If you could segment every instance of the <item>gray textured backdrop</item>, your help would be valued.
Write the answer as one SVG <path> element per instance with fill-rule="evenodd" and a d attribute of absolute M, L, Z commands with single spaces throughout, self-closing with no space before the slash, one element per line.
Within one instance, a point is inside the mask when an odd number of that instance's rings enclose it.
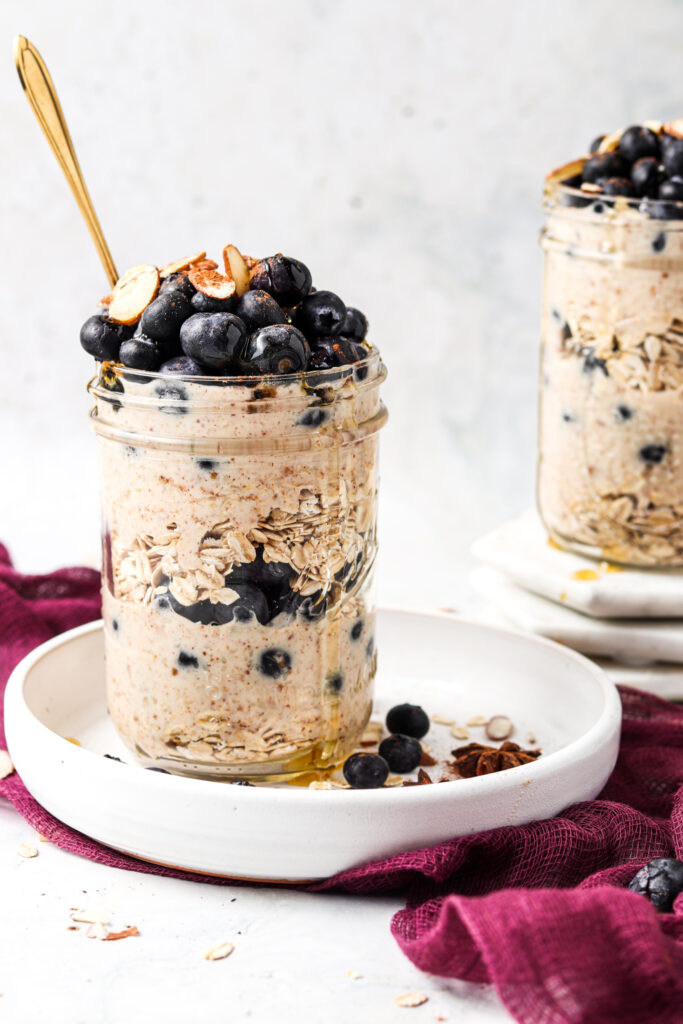
<path fill-rule="evenodd" d="M 244 0 L 117 0 L 117 4 L 3 0 L 0 10 L 0 244 L 0 439 L 0 533 L 24 570 L 97 557 L 96 475 L 84 387 L 91 365 L 77 344 L 78 327 L 107 286 L 79 214 L 18 86 L 11 56 L 11 37 L 21 31 L 41 49 L 56 82 L 89 186 L 119 268 L 143 261 L 161 262 L 200 246 L 216 252 L 229 240 L 256 254 L 282 250 L 307 261 L 317 282 L 364 309 L 391 372 L 385 393 L 392 417 L 382 439 L 382 546 L 380 596 L 387 602 L 458 605 L 466 595 L 467 545 L 479 532 L 530 504 L 533 494 L 537 333 L 541 264 L 537 242 L 544 171 L 581 152 L 592 135 L 645 118 L 683 115 L 680 55 L 683 7 L 673 0 L 551 0 L 420 0 L 262 0 L 252 5 Z"/>

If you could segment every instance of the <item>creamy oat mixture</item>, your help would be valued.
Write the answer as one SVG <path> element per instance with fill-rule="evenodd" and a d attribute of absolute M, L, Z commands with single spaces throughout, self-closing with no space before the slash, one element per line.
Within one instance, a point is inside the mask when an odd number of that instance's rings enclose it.
<path fill-rule="evenodd" d="M 566 187 L 566 168 L 551 176 L 546 193 L 547 220 L 542 239 L 546 254 L 542 323 L 543 355 L 541 381 L 539 500 L 542 517 L 553 538 L 562 544 L 617 562 L 648 566 L 683 564 L 683 236 L 683 221 L 676 202 L 668 206 L 652 198 L 602 194 L 599 186 Z M 574 176 L 582 162 L 567 166 Z"/>
<path fill-rule="evenodd" d="M 93 422 L 98 439 L 103 519 L 103 609 L 109 710 L 120 735 L 141 758 L 176 771 L 207 775 L 274 775 L 337 763 L 354 747 L 369 718 L 376 664 L 373 571 L 376 552 L 377 433 L 387 417 L 377 391 L 386 373 L 376 350 L 366 346 L 362 360 L 319 370 L 276 376 L 204 376 L 150 372 L 103 361 L 90 387 L 95 400 Z"/>

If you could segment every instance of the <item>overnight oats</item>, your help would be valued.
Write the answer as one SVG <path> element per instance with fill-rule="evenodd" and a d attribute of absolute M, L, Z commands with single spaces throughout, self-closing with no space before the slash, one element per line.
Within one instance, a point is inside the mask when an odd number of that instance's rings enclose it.
<path fill-rule="evenodd" d="M 548 175 L 545 198 L 546 225 L 541 238 L 545 252 L 538 488 L 540 512 L 551 537 L 563 547 L 622 564 L 654 567 L 683 566 L 683 122 L 649 123 L 594 140 L 590 153 Z"/>
<path fill-rule="evenodd" d="M 103 521 L 103 606 L 108 704 L 117 732 L 144 763 L 182 773 L 216 777 L 273 777 L 338 764 L 354 748 L 370 715 L 376 664 L 373 571 L 376 553 L 377 441 L 387 415 L 378 394 L 386 373 L 378 352 L 366 341 L 367 319 L 331 292 L 314 290 L 306 266 L 281 255 L 255 262 L 228 245 L 222 270 L 202 252 L 164 267 L 138 266 L 127 272 L 81 332 L 81 344 L 99 363 L 90 387 L 100 466 Z"/>

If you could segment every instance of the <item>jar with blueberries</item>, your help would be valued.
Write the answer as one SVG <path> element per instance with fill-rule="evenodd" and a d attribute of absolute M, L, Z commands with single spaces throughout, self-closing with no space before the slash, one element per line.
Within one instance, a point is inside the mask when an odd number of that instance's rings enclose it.
<path fill-rule="evenodd" d="M 337 763 L 354 748 L 370 714 L 376 664 L 373 571 L 377 546 L 376 532 L 378 435 L 387 415 L 378 393 L 386 372 L 378 352 L 370 347 L 363 361 L 330 369 L 273 377 L 171 377 L 104 362 L 91 384 L 101 480 L 103 527 L 103 606 L 108 704 L 118 732 L 144 763 L 199 776 L 272 778 Z"/>
<path fill-rule="evenodd" d="M 658 567 L 683 565 L 683 417 L 680 412 L 683 383 L 683 202 L 668 195 L 665 163 L 661 164 L 662 131 L 638 128 L 642 138 L 649 131 L 650 155 L 628 162 L 610 137 L 603 164 L 613 177 L 594 181 L 586 170 L 599 165 L 602 154 L 571 163 L 548 177 L 544 204 L 546 220 L 541 239 L 545 257 L 542 309 L 538 491 L 540 513 L 551 538 L 564 548 L 623 565 Z M 657 181 L 645 180 L 655 169 Z"/>

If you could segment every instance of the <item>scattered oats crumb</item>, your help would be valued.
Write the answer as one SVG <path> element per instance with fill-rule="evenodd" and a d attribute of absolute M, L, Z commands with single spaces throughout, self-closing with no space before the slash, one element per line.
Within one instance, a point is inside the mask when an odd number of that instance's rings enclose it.
<path fill-rule="evenodd" d="M 80 930 L 78 926 L 73 924 L 72 925 L 68 925 L 66 930 L 73 931 L 78 931 Z"/>
<path fill-rule="evenodd" d="M 204 954 L 204 958 L 211 961 L 227 958 L 234 950 L 234 945 L 230 942 L 222 942 L 213 946 Z"/>
<path fill-rule="evenodd" d="M 335 789 L 350 789 L 351 787 L 349 783 L 344 779 L 337 780 L 336 778 L 331 780 L 331 787 Z"/>
<path fill-rule="evenodd" d="M 334 788 L 332 784 L 329 780 L 315 780 L 310 782 L 308 788 L 316 790 L 329 790 Z"/>
<path fill-rule="evenodd" d="M 80 741 L 75 738 L 71 737 L 64 737 L 66 741 L 67 741 L 79 747 L 81 746 L 81 745 Z"/>
<path fill-rule="evenodd" d="M 394 1002 L 397 1006 L 410 1008 L 422 1005 L 428 1001 L 428 996 L 423 992 L 416 991 L 402 994 L 394 998 Z"/>
<path fill-rule="evenodd" d="M 358 970 L 351 969 L 346 972 L 348 978 L 352 980 L 357 980 L 363 978 L 363 976 Z"/>
<path fill-rule="evenodd" d="M 472 727 L 477 727 L 486 725 L 487 720 L 484 716 L 478 715 L 470 718 L 466 723 L 467 726 Z"/>
<path fill-rule="evenodd" d="M 395 787 L 403 784 L 404 778 L 400 775 L 389 775 L 384 783 L 384 787 Z"/>
<path fill-rule="evenodd" d="M 86 936 L 91 939 L 98 939 L 102 940 L 107 938 L 109 934 L 108 931 L 102 923 L 97 922 L 90 925 L 86 932 Z"/>
<path fill-rule="evenodd" d="M 105 935 L 104 941 L 109 941 L 123 939 L 127 937 L 140 935 L 137 926 L 131 926 L 118 932 L 111 932 Z"/>
<path fill-rule="evenodd" d="M 38 856 L 38 849 L 34 846 L 28 843 L 21 843 L 17 849 L 17 853 L 22 857 L 28 859 L 33 858 Z"/>
<path fill-rule="evenodd" d="M 105 924 L 109 923 L 110 917 L 106 912 L 98 909 L 78 909 L 71 914 L 71 920 L 78 923 L 97 924 Z"/>
<path fill-rule="evenodd" d="M 453 725 L 450 730 L 450 734 L 457 739 L 465 739 L 469 738 L 469 732 L 467 728 L 455 725 Z"/>
<path fill-rule="evenodd" d="M 433 714 L 431 717 L 431 723 L 447 726 L 451 726 L 455 723 L 455 719 L 453 718 L 437 714 Z"/>
<path fill-rule="evenodd" d="M 534 736 L 530 734 L 527 742 L 532 745 L 536 744 L 537 740 L 536 740 L 535 736 Z"/>
<path fill-rule="evenodd" d="M 13 773 L 15 769 L 8 752 L 4 749 L 0 749 L 0 779 L 3 779 Z"/>

